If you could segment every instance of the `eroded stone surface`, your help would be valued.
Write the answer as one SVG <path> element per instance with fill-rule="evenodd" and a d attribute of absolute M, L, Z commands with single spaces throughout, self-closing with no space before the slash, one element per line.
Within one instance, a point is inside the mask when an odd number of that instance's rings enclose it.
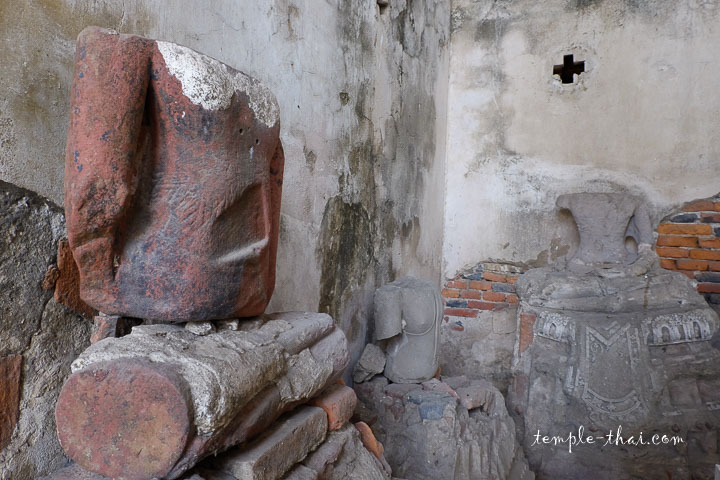
<path fill-rule="evenodd" d="M 649 249 L 642 225 L 626 225 L 632 215 L 642 219 L 642 207 L 626 195 L 590 194 L 561 197 L 557 205 L 571 208 L 581 234 L 581 247 L 569 263 L 527 271 L 516 283 L 520 304 L 518 315 L 519 336 L 508 402 L 533 471 L 546 478 L 654 478 L 666 475 L 683 478 L 710 478 L 713 466 L 720 458 L 717 446 L 720 417 L 720 395 L 709 393 L 720 384 L 720 352 L 711 347 L 711 340 L 720 325 L 718 318 L 684 275 L 660 269 L 654 252 Z M 667 434 L 684 438 L 682 445 L 647 445 L 619 448 L 617 444 L 606 445 L 604 437 L 622 427 L 624 438 Z M 550 436 L 579 436 L 579 427 L 600 440 L 597 444 L 580 444 L 570 452 L 567 445 L 532 444 L 537 433 Z M 632 234 L 641 245 L 636 259 L 626 251 L 622 239 Z"/>
<path fill-rule="evenodd" d="M 371 343 L 367 344 L 353 370 L 353 381 L 356 383 L 361 383 L 371 378 L 375 375 L 383 372 L 386 363 L 385 354 L 379 347 Z"/>
<path fill-rule="evenodd" d="M 384 373 L 386 377 L 396 383 L 422 382 L 431 378 L 437 373 L 439 350 L 439 329 L 443 308 L 442 299 L 437 288 L 429 282 L 410 277 L 403 277 L 376 290 L 374 302 L 374 311 L 377 340 L 388 340 L 386 346 L 386 363 Z"/>
<path fill-rule="evenodd" d="M 375 418 L 367 418 L 372 430 L 384 447 L 384 455 L 391 467 L 394 475 L 418 480 L 446 478 L 499 479 L 530 479 L 534 477 L 528 468 L 526 459 L 516 439 L 514 423 L 506 410 L 502 394 L 488 382 L 478 382 L 473 385 L 485 389 L 483 407 L 469 411 L 461 405 L 457 398 L 441 388 L 426 390 L 417 385 L 388 384 L 387 379 L 377 375 L 373 380 L 354 386 L 363 409 L 358 409 L 359 413 L 370 412 Z M 466 384 L 464 380 L 456 383 Z"/>
<path fill-rule="evenodd" d="M 237 331 L 225 330 L 200 337 L 177 325 L 164 324 L 136 326 L 128 336 L 103 340 L 91 345 L 73 364 L 74 374 L 65 386 L 57 408 L 58 431 L 69 455 L 84 468 L 110 476 L 132 471 L 158 477 L 177 478 L 208 454 L 251 439 L 263 432 L 284 411 L 308 400 L 337 379 L 348 363 L 346 339 L 326 314 L 286 313 L 264 316 Z M 144 420 L 142 412 L 153 406 L 170 415 L 157 429 L 152 419 Z M 158 437 L 147 432 L 170 428 L 164 449 L 152 448 Z M 189 435 L 182 426 L 188 417 L 192 422 Z M 123 422 L 107 422 L 108 411 Z M 139 452 L 153 452 L 146 462 L 139 456 Z M 122 375 L 129 368 L 134 375 Z"/>
<path fill-rule="evenodd" d="M 258 315 L 264 311 L 274 288 L 280 201 L 284 159 L 279 137 L 279 117 L 276 99 L 259 82 L 211 58 L 180 46 L 91 27 L 81 32 L 77 43 L 66 156 L 65 199 L 69 241 L 80 272 L 81 299 L 104 313 L 171 322 L 197 321 Z"/>
<path fill-rule="evenodd" d="M 275 480 L 280 478 L 324 440 L 327 433 L 327 416 L 321 408 L 315 407 L 301 407 L 277 423 L 275 427 L 265 435 L 245 448 L 228 452 L 220 458 L 212 459 L 213 468 L 228 473 L 238 479 L 257 480 Z"/>
<path fill-rule="evenodd" d="M 69 364 L 87 344 L 90 334 L 90 323 L 52 298 L 52 282 L 45 282 L 47 272 L 54 268 L 59 241 L 64 235 L 64 221 L 60 208 L 35 194 L 0 181 L 0 358 L 22 356 L 21 383 L 0 381 L 0 395 L 14 396 L 15 387 L 19 387 L 19 416 L 12 432 L 5 431 L 11 418 L 0 413 L 2 436 L 10 435 L 9 442 L 0 452 L 0 479 L 30 479 L 47 474 L 64 465 L 66 461 L 56 437 L 53 410 L 60 388 L 70 372 Z"/>
<path fill-rule="evenodd" d="M 324 443 L 304 460 L 304 465 L 316 472 L 319 479 L 340 480 L 351 478 L 361 480 L 389 480 L 390 472 L 386 470 L 382 463 L 363 445 L 360 433 L 354 425 L 347 425 L 341 429 L 330 433 Z"/>
<path fill-rule="evenodd" d="M 620 193 L 576 193 L 563 195 L 557 198 L 557 206 L 571 211 L 580 232 L 580 244 L 570 259 L 571 265 L 614 264 L 629 265 L 637 260 L 637 254 L 626 249 L 626 238 L 632 237 L 638 246 L 653 244 L 653 232 L 651 222 L 643 200 L 639 197 Z"/>
<path fill-rule="evenodd" d="M 88 318 L 92 317 L 96 312 L 93 308 L 86 304 L 80 297 L 80 275 L 67 239 L 61 239 L 58 243 L 57 261 L 58 277 L 55 284 L 54 296 L 55 300 Z"/>
<path fill-rule="evenodd" d="M 0 390 L 0 450 L 4 449 L 9 443 L 19 417 L 19 409 L 21 386 L 22 362 L 23 358 L 20 354 L 0 358 L 0 383 L 3 387 Z"/>
<path fill-rule="evenodd" d="M 87 470 L 100 473 L 112 478 L 143 479 L 165 476 L 180 458 L 191 434 L 189 392 L 184 380 L 166 365 L 157 366 L 139 359 L 112 363 L 98 362 L 72 375 L 65 384 L 58 400 L 56 415 L 60 444 L 70 457 Z"/>

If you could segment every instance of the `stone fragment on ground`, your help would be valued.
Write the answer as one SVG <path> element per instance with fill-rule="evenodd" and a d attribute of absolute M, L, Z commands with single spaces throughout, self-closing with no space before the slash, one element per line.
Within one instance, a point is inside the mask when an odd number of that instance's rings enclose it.
<path fill-rule="evenodd" d="M 420 385 L 406 385 L 390 384 L 384 376 L 377 376 L 372 380 L 355 386 L 360 406 L 355 413 L 372 412 L 373 418 L 367 419 L 376 437 L 384 446 L 384 455 L 396 476 L 413 480 L 464 479 L 500 479 L 529 480 L 534 478 L 521 447 L 516 439 L 515 426 L 505 407 L 503 395 L 489 383 L 457 378 L 450 380 L 463 395 L 472 399 L 471 405 L 481 403 L 469 411 L 450 391 L 456 391 L 449 385 L 440 386 L 432 382 L 426 390 Z"/>
<path fill-rule="evenodd" d="M 199 322 L 187 322 L 185 325 L 185 329 L 191 333 L 196 335 L 203 336 L 208 335 L 216 331 L 215 325 L 210 321 L 201 321 Z"/>
<path fill-rule="evenodd" d="M 386 360 L 385 353 L 376 345 L 371 343 L 367 344 L 353 370 L 353 381 L 356 383 L 361 383 L 368 380 L 374 376 L 383 372 Z"/>
<path fill-rule="evenodd" d="M 361 435 L 355 426 L 348 424 L 342 428 L 329 434 L 327 440 L 314 452 L 303 461 L 304 465 L 318 473 L 318 478 L 325 480 L 343 480 L 347 479 L 364 480 L 390 480 L 390 474 L 379 459 L 365 448 L 361 439 Z"/>

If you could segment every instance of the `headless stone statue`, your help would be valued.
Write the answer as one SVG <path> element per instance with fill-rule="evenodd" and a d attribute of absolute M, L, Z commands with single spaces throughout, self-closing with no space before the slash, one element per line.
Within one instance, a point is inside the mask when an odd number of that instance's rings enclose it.
<path fill-rule="evenodd" d="M 66 157 L 65 202 L 69 242 L 79 269 L 81 298 L 103 313 L 169 322 L 182 322 L 258 315 L 263 312 L 273 292 L 284 158 L 279 136 L 279 108 L 273 95 L 256 80 L 214 59 L 178 45 L 91 27 L 80 33 L 77 46 Z"/>
<path fill-rule="evenodd" d="M 545 478 L 657 478 L 670 472 L 681 477 L 690 461 L 701 470 L 705 467 L 692 440 L 682 457 L 673 447 L 653 446 L 642 459 L 617 448 L 602 450 L 597 446 L 578 447 L 569 456 L 567 450 L 532 444 L 533 435 L 567 435 L 582 426 L 589 433 L 602 436 L 621 425 L 626 438 L 644 432 L 674 432 L 687 439 L 694 434 L 697 424 L 717 424 L 720 401 L 720 355 L 709 343 L 718 326 L 717 315 L 697 292 L 693 283 L 683 274 L 662 269 L 652 248 L 652 225 L 641 198 L 625 194 L 587 193 L 560 196 L 557 206 L 571 210 L 580 234 L 580 245 L 566 262 L 528 271 L 515 283 L 519 298 L 519 339 L 515 357 L 513 383 L 509 393 L 509 404 L 522 431 L 531 468 Z M 634 238 L 638 246 L 637 253 L 625 247 L 627 237 Z"/>
<path fill-rule="evenodd" d="M 438 368 L 438 341 L 440 321 L 442 317 L 442 301 L 436 287 L 429 282 L 410 277 L 404 277 L 376 290 L 374 304 L 376 335 L 378 340 L 388 340 L 386 346 L 386 361 L 384 375 L 394 383 L 415 383 L 427 380 L 434 376 Z"/>
<path fill-rule="evenodd" d="M 638 260 L 638 253 L 626 249 L 626 238 L 634 238 L 641 256 L 653 243 L 652 227 L 649 216 L 642 200 L 637 196 L 602 193 L 580 193 L 562 195 L 557 199 L 557 206 L 571 211 L 577 225 L 580 236 L 580 244 L 570 260 L 570 264 L 574 271 L 582 271 L 578 266 L 597 267 L 609 269 L 628 266 Z M 645 273 L 637 270 L 637 274 Z"/>

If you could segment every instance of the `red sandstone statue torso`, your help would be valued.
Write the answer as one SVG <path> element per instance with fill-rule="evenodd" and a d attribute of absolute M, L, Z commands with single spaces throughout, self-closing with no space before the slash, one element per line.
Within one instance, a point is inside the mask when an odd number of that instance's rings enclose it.
<path fill-rule="evenodd" d="M 279 136 L 279 111 L 274 96 L 255 80 L 211 58 L 180 46 L 90 27 L 78 37 L 66 161 L 65 194 L 69 241 L 80 271 L 82 299 L 104 313 L 170 322 L 251 316 L 263 313 L 273 291 L 284 157 Z"/>

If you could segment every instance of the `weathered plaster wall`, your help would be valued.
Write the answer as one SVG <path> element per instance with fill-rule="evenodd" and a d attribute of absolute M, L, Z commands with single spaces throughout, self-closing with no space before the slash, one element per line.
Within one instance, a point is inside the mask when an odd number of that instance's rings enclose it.
<path fill-rule="evenodd" d="M 450 8 L 449 1 L 394 0 L 381 9 L 374 1 L 312 0 L 233 1 L 180 0 L 171 4 L 158 1 L 23 0 L 16 5 L 0 3 L 0 139 L 0 179 L 28 188 L 62 205 L 63 155 L 67 123 L 68 96 L 75 37 L 86 25 L 97 25 L 183 44 L 214 57 L 264 81 L 279 99 L 286 161 L 276 293 L 269 310 L 323 310 L 332 313 L 357 342 L 365 336 L 360 317 L 365 316 L 374 287 L 399 275 L 412 274 L 439 282 L 443 216 L 445 116 Z"/>
<path fill-rule="evenodd" d="M 179 0 L 169 3 L 156 0 L 24 0 L 0 4 L 0 179 L 31 190 L 63 205 L 63 159 L 75 38 L 89 24 L 179 43 L 207 54 L 262 80 L 277 96 L 281 110 L 281 133 L 286 156 L 276 290 L 269 310 L 329 311 L 347 333 L 357 356 L 366 336 L 374 288 L 406 273 L 440 283 L 444 184 L 444 161 L 450 16 L 450 1 L 392 0 L 384 8 L 369 0 L 306 0 L 234 1 Z M 7 478 L 24 478 L 24 471 L 40 474 L 47 465 L 18 452 Z"/>
<path fill-rule="evenodd" d="M 717 93 L 717 46 L 720 42 L 720 6 L 716 0 L 549 0 L 453 1 L 448 124 L 446 221 L 444 251 L 444 277 L 449 278 L 481 261 L 493 260 L 542 264 L 572 250 L 578 237 L 570 215 L 554 208 L 557 195 L 568 192 L 625 190 L 648 197 L 655 222 L 684 201 L 711 196 L 720 189 L 716 173 L 720 148 L 720 97 Z M 553 65 L 562 63 L 564 54 L 574 54 L 574 60 L 584 60 L 587 71 L 579 76 L 579 82 L 564 85 L 552 75 Z"/>

